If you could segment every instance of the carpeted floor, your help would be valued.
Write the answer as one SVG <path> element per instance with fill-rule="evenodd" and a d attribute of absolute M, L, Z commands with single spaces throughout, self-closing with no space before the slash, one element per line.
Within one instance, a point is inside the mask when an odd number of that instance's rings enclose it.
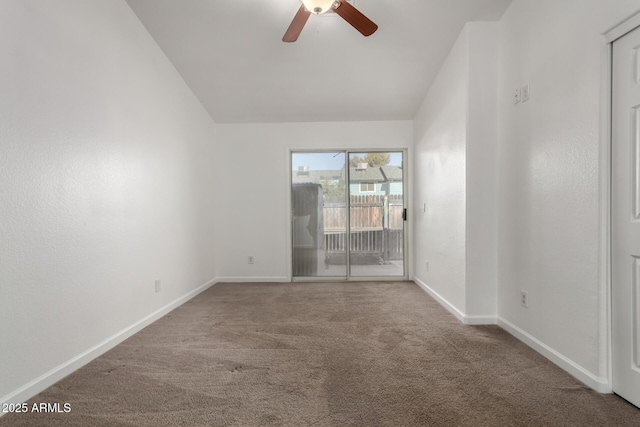
<path fill-rule="evenodd" d="M 593 391 L 496 326 L 471 327 L 462 325 L 412 282 L 364 283 L 285 283 L 217 284 L 31 400 L 29 403 L 68 403 L 72 412 L 12 414 L 0 418 L 0 426 L 367 426 L 640 426 L 640 410 L 615 395 L 602 395 Z"/>

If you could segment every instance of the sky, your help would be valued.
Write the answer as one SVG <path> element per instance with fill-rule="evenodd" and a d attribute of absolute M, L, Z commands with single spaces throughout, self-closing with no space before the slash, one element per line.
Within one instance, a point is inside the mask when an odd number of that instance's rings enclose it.
<path fill-rule="evenodd" d="M 345 152 L 317 152 L 313 153 L 303 152 L 294 152 L 292 155 L 292 170 L 297 170 L 299 166 L 308 166 L 310 170 L 340 170 L 345 164 Z M 391 152 L 391 159 L 389 165 L 394 166 L 402 166 L 402 152 Z M 362 157 L 367 153 L 365 152 L 350 153 L 351 157 L 356 154 Z"/>

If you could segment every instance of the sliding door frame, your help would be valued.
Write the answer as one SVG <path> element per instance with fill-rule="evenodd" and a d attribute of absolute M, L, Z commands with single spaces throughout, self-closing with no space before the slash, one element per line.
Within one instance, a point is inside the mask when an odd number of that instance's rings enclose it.
<path fill-rule="evenodd" d="M 292 282 L 305 282 L 374 281 L 385 281 L 408 280 L 410 268 L 409 239 L 409 222 L 411 218 L 409 214 L 408 201 L 409 191 L 408 148 L 392 148 L 384 149 L 376 148 L 372 149 L 362 148 L 344 149 L 346 148 L 332 149 L 297 149 L 289 148 L 288 153 L 288 196 L 289 227 L 288 252 L 289 272 Z M 408 216 L 403 223 L 403 274 L 399 276 L 351 276 L 350 271 L 351 267 L 350 256 L 351 248 L 350 235 L 350 213 L 351 209 L 349 188 L 350 180 L 349 155 L 353 153 L 395 153 L 402 153 L 403 197 L 403 208 Z M 345 186 L 346 216 L 345 249 L 346 266 L 345 276 L 294 276 L 293 253 L 294 237 L 293 228 L 294 224 L 293 199 L 293 165 L 292 158 L 294 153 L 345 153 Z"/>

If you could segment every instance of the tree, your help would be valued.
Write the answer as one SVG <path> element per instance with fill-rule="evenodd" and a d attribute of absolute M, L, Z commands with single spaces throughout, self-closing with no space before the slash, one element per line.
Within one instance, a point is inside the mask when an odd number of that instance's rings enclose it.
<path fill-rule="evenodd" d="M 345 194 L 345 183 L 342 179 L 338 182 L 326 183 L 322 183 L 323 193 L 325 197 L 335 196 L 344 198 Z"/>
<path fill-rule="evenodd" d="M 350 159 L 350 166 L 355 167 L 360 163 L 366 163 L 366 162 L 363 157 L 359 156 L 358 154 L 354 154 Z"/>
<path fill-rule="evenodd" d="M 358 163 L 367 163 L 369 167 L 379 167 L 387 165 L 390 161 L 390 153 L 385 153 L 374 152 L 372 153 L 368 153 L 363 157 L 356 154 L 351 157 L 350 162 L 350 166 L 356 167 Z"/>
<path fill-rule="evenodd" d="M 368 153 L 363 159 L 368 163 L 370 167 L 377 167 L 386 166 L 390 161 L 390 153 L 377 153 Z"/>

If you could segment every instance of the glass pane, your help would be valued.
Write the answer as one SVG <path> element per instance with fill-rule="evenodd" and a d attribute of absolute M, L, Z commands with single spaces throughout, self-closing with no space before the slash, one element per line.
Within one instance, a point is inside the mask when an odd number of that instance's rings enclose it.
<path fill-rule="evenodd" d="M 342 152 L 292 153 L 292 204 L 293 218 L 292 231 L 293 277 L 326 277 L 330 276 L 347 277 L 346 258 L 346 209 L 345 162 L 346 154 Z"/>
<path fill-rule="evenodd" d="M 404 208 L 403 195 L 403 152 L 398 152 L 349 153 L 350 241 L 350 276 L 370 277 L 379 276 L 404 276 L 404 227 L 403 212 Z"/>

